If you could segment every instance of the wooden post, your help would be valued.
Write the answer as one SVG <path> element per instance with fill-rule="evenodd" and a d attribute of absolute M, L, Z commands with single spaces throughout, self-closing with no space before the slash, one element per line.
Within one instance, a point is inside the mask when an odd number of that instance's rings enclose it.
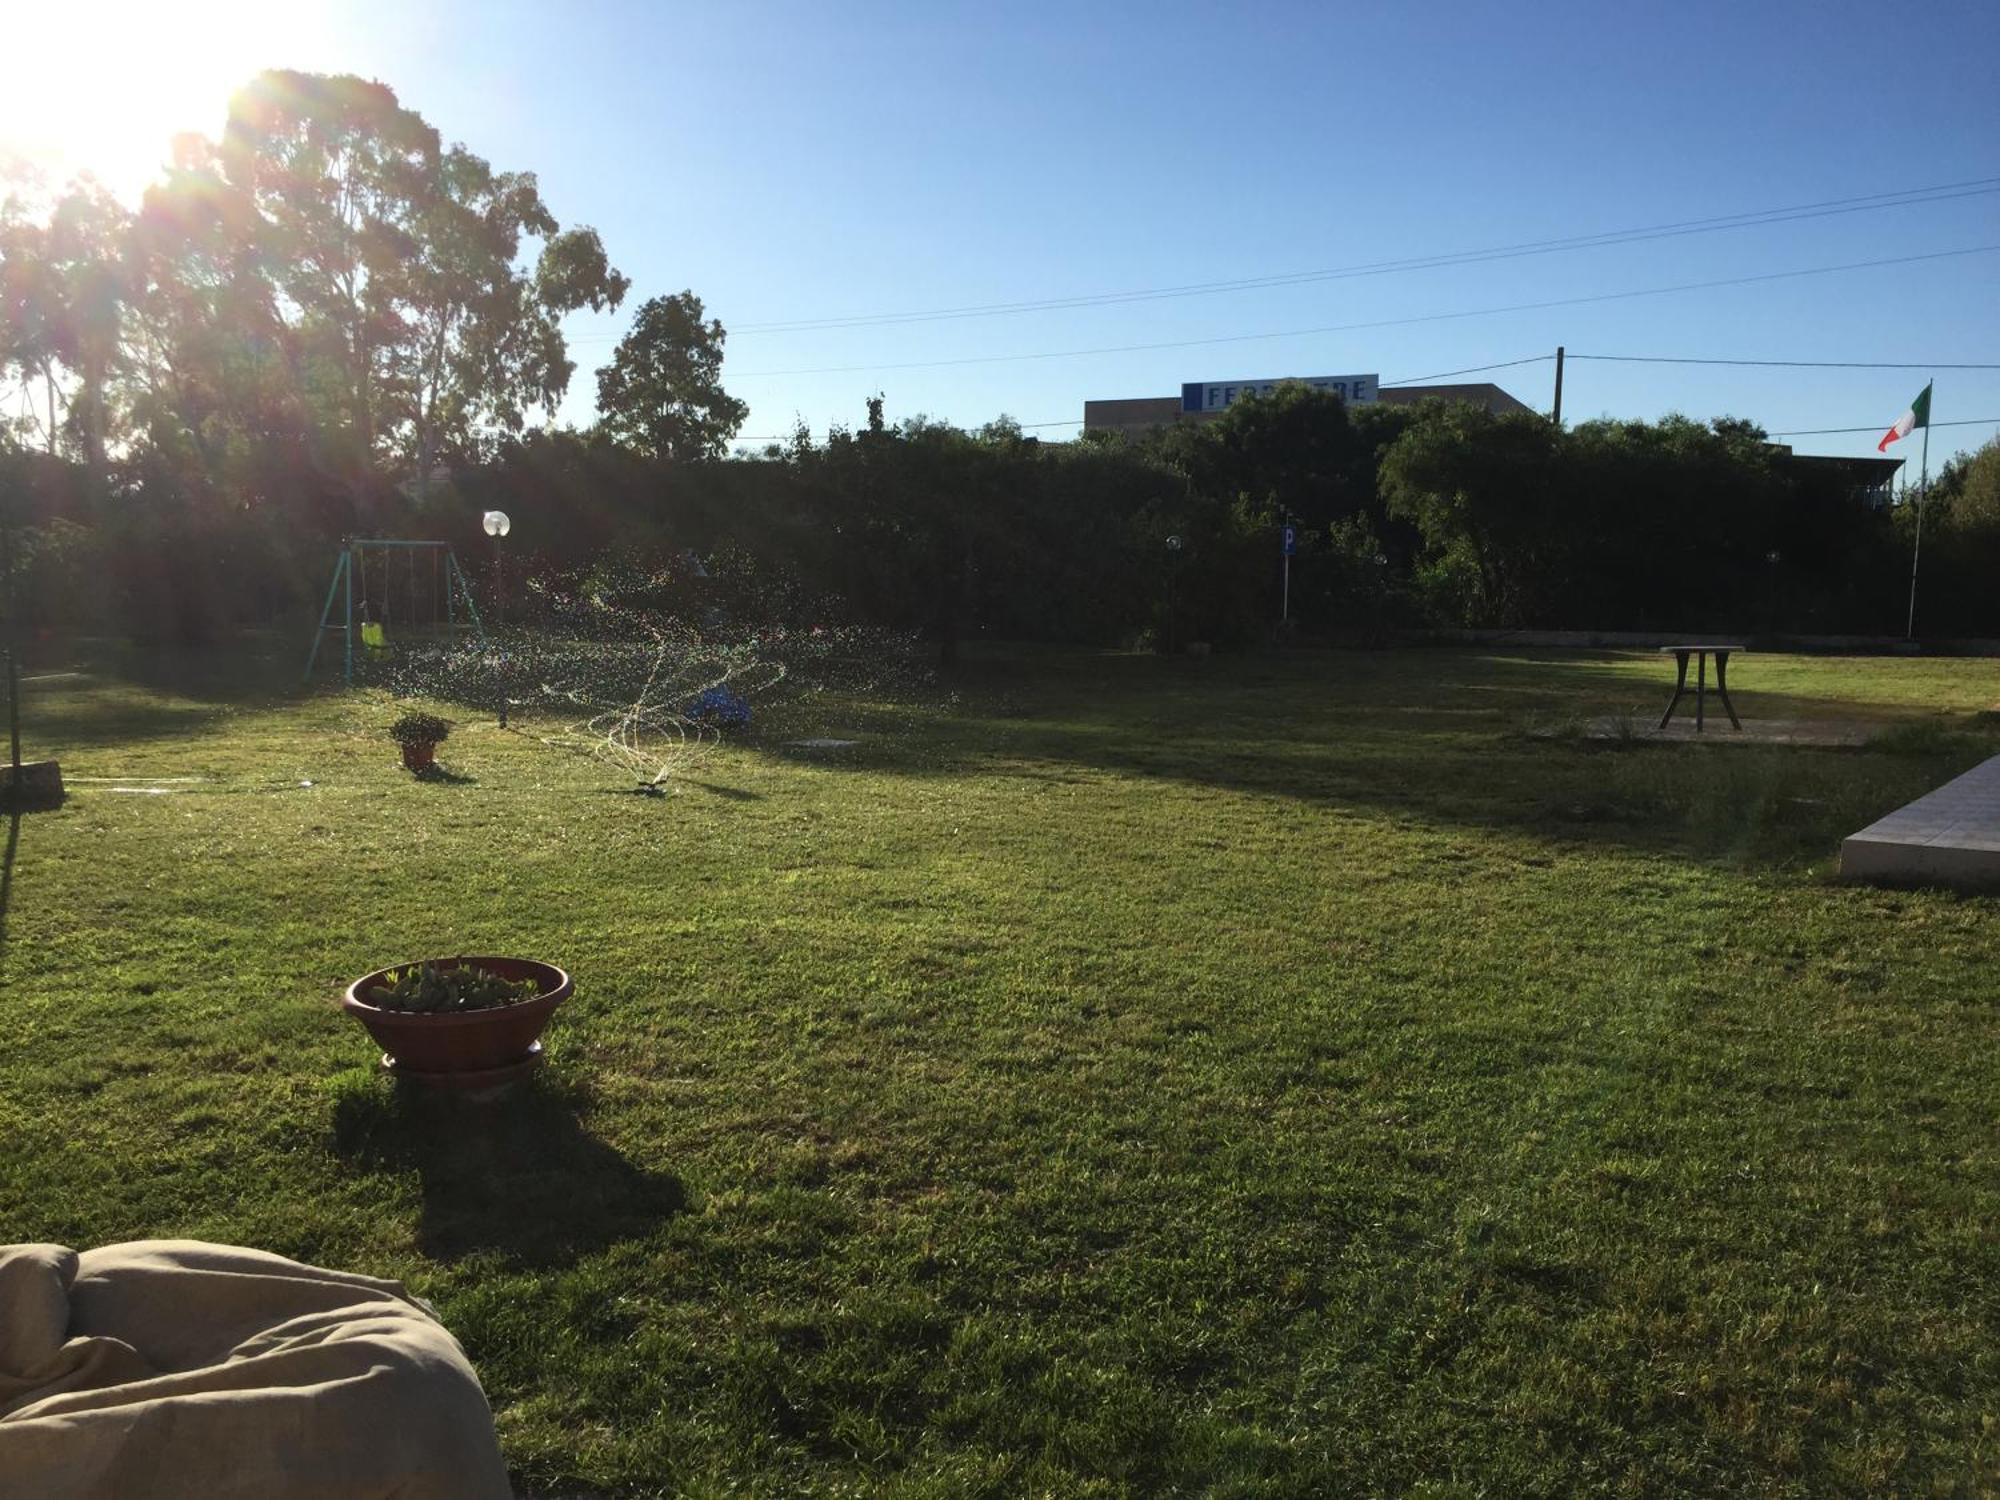
<path fill-rule="evenodd" d="M 1559 428 L 1562 422 L 1562 411 L 1565 351 L 1563 346 L 1558 346 L 1555 358 L 1554 402 L 1552 419 L 1553 424 Z"/>
<path fill-rule="evenodd" d="M 13 521 L 13 498 L 11 491 L 0 498 L 0 579 L 4 579 L 6 626 L 5 650 L 7 662 L 8 709 L 12 786 L 18 790 L 22 783 L 22 767 L 19 701 L 17 598 L 14 574 L 12 541 Z"/>

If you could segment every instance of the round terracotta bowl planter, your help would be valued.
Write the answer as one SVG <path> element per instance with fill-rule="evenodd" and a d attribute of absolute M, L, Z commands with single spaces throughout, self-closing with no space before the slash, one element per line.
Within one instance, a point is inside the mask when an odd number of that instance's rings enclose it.
<path fill-rule="evenodd" d="M 487 956 L 463 956 L 425 960 L 444 970 L 467 964 L 513 981 L 533 979 L 537 992 L 534 998 L 495 1008 L 452 1014 L 409 1013 L 378 1008 L 359 998 L 372 986 L 383 983 L 390 970 L 409 967 L 400 963 L 373 972 L 350 984 L 342 999 L 343 1009 L 361 1023 L 384 1051 L 384 1066 L 397 1075 L 449 1086 L 473 1086 L 500 1081 L 533 1068 L 540 1055 L 539 1037 L 556 1008 L 573 993 L 573 981 L 563 969 L 528 959 Z"/>
<path fill-rule="evenodd" d="M 436 746 L 435 742 L 403 742 L 401 746 L 402 762 L 405 768 L 415 773 L 420 773 L 433 767 Z"/>

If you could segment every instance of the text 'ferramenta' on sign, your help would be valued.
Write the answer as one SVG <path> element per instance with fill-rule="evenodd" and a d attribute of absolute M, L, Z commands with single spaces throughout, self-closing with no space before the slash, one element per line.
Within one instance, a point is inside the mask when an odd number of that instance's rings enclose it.
<path fill-rule="evenodd" d="M 1182 407 L 1183 412 L 1217 411 L 1251 395 L 1269 396 L 1287 381 L 1296 381 L 1307 386 L 1331 391 L 1350 404 L 1369 403 L 1378 400 L 1378 375 L 1372 373 L 1322 377 L 1285 377 L 1274 379 L 1183 384 Z"/>

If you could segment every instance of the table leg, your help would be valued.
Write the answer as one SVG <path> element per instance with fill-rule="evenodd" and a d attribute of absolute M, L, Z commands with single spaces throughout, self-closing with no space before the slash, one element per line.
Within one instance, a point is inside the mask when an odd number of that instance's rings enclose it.
<path fill-rule="evenodd" d="M 1678 650 L 1675 654 L 1677 663 L 1677 676 L 1676 687 L 1665 712 L 1659 722 L 1658 729 L 1664 729 L 1672 716 L 1685 691 L 1685 683 L 1688 661 L 1688 652 Z"/>
<path fill-rule="evenodd" d="M 1697 733 L 1702 733 L 1704 725 L 1704 713 L 1706 670 L 1708 655 L 1706 651 L 1697 652 L 1697 710 L 1696 727 Z"/>
<path fill-rule="evenodd" d="M 1728 694 L 1726 682 L 1726 669 L 1730 652 L 1718 651 L 1716 655 L 1718 693 L 1734 728 L 1740 733 L 1742 726 Z"/>

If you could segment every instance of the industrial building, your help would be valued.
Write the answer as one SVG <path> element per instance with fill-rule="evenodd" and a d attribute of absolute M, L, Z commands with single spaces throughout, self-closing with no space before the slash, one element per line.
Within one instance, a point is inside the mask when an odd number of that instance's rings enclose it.
<path fill-rule="evenodd" d="M 1291 381 L 1334 392 L 1351 405 L 1381 404 L 1410 405 L 1429 398 L 1470 404 L 1496 415 L 1532 410 L 1510 394 L 1492 383 L 1382 386 L 1374 373 L 1331 376 L 1186 383 L 1180 395 L 1085 401 L 1083 431 L 1137 436 L 1177 422 L 1213 420 L 1238 401 L 1254 396 L 1267 396 Z M 1903 465 L 1903 459 L 1798 455 L 1787 444 L 1771 444 L 1781 462 L 1799 472 L 1817 472 L 1834 475 L 1854 501 L 1877 510 L 1893 504 L 1895 480 Z"/>
<path fill-rule="evenodd" d="M 1429 398 L 1473 404 L 1495 414 L 1530 411 L 1529 407 L 1492 383 L 1381 387 L 1375 374 L 1186 383 L 1179 396 L 1093 400 L 1085 402 L 1083 430 L 1135 435 L 1180 421 L 1211 421 L 1237 401 L 1253 395 L 1269 395 L 1288 380 L 1335 392 L 1351 405 L 1376 403 L 1407 405 Z"/>
<path fill-rule="evenodd" d="M 1789 444 L 1768 444 L 1778 455 L 1780 464 L 1800 473 L 1819 473 L 1831 475 L 1843 486 L 1849 498 L 1871 509 L 1887 509 L 1895 503 L 1894 483 L 1905 462 L 1903 458 L 1890 458 L 1806 455 L 1795 454 Z"/>

